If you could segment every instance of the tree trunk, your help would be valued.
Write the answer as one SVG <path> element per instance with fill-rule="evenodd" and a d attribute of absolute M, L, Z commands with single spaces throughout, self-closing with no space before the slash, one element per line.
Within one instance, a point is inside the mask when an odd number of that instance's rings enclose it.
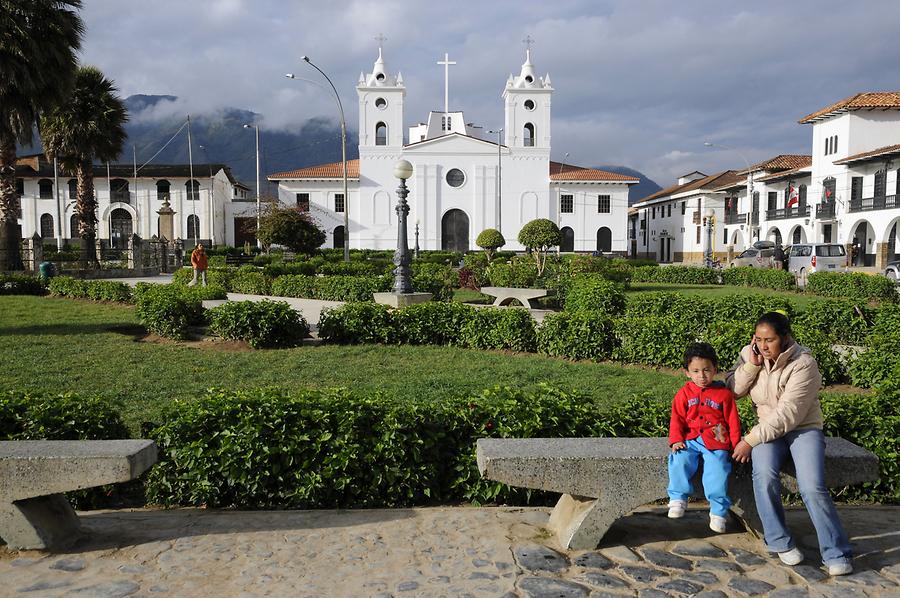
<path fill-rule="evenodd" d="M 80 161 L 76 169 L 77 187 L 77 197 L 76 212 L 79 218 L 79 235 L 81 239 L 81 268 L 86 269 L 98 268 L 99 264 L 96 255 L 96 203 L 93 179 L 93 165 L 90 159 Z"/>
<path fill-rule="evenodd" d="M 16 188 L 15 165 L 16 159 L 15 140 L 12 135 L 0 132 L 0 272 L 19 270 L 23 269 L 20 250 L 21 242 L 21 235 L 17 221 L 18 217 L 20 201 Z"/>

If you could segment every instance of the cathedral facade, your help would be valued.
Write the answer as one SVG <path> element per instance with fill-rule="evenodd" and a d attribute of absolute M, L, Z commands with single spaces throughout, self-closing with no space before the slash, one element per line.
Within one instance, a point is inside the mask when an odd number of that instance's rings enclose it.
<path fill-rule="evenodd" d="M 309 211 L 328 236 L 326 247 L 341 247 L 347 238 L 351 248 L 394 249 L 397 242 L 396 190 L 399 182 L 393 175 L 394 165 L 403 158 L 414 166 L 408 185 L 410 247 L 417 241 L 420 249 L 476 250 L 475 239 L 485 228 L 496 228 L 504 234 L 507 250 L 524 250 L 516 238 L 522 226 L 535 218 L 546 218 L 558 223 L 563 235 L 562 251 L 625 253 L 629 186 L 640 182 L 634 177 L 551 161 L 551 102 L 554 91 L 549 76 L 537 76 L 529 51 L 518 75 L 510 75 L 503 90 L 504 122 L 503 130 L 486 132 L 467 123 L 462 112 L 449 110 L 446 92 L 444 110 L 430 112 L 426 121 L 410 126 L 404 141 L 404 104 L 406 93 L 402 75 L 390 73 L 380 52 L 370 73 L 361 73 L 356 89 L 358 97 L 359 159 L 347 161 L 348 197 L 344 198 L 341 162 L 270 174 L 267 179 L 278 182 L 280 201 Z M 349 236 L 344 227 L 344 210 L 349 210 Z M 445 56 L 443 66 L 454 64 Z"/>

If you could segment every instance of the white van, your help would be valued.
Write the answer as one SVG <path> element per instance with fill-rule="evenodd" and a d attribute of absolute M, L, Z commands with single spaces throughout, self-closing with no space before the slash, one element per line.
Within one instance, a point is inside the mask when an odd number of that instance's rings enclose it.
<path fill-rule="evenodd" d="M 825 271 L 845 271 L 849 265 L 849 260 L 845 247 L 840 244 L 818 243 L 799 243 L 791 246 L 788 267 L 789 271 L 796 276 L 798 287 L 806 287 L 807 276 L 811 273 Z"/>

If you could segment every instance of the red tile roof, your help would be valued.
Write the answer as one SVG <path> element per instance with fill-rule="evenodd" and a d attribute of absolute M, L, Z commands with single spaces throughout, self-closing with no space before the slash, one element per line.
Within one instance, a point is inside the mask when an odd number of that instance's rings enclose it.
<path fill-rule="evenodd" d="M 692 180 L 680 185 L 677 184 L 661 190 L 657 192 L 639 200 L 636 204 L 641 204 L 668 197 L 675 194 L 693 190 L 704 189 L 715 189 L 719 187 L 731 185 L 742 178 L 734 170 L 728 170 L 698 179 Z"/>
<path fill-rule="evenodd" d="M 892 91 L 890 92 L 863 92 L 851 96 L 801 118 L 798 122 L 802 124 L 810 123 L 837 114 L 855 110 L 900 108 L 900 92 Z"/>
<path fill-rule="evenodd" d="M 812 160 L 810 155 L 798 155 L 782 154 L 765 161 L 763 161 L 751 166 L 751 170 L 755 171 L 760 170 L 775 171 L 801 168 L 811 166 Z M 739 174 L 746 176 L 747 170 L 741 170 Z"/>
<path fill-rule="evenodd" d="M 319 165 L 272 174 L 267 176 L 267 180 L 298 179 L 325 179 L 330 178 L 343 179 L 343 162 L 337 162 L 333 163 Z M 359 159 L 347 160 L 347 178 L 359 179 Z"/>
<path fill-rule="evenodd" d="M 551 181 L 611 181 L 618 182 L 639 183 L 640 179 L 627 175 L 600 170 L 587 168 L 561 163 L 551 161 L 549 169 Z"/>
<path fill-rule="evenodd" d="M 870 160 L 874 160 L 886 156 L 900 153 L 900 144 L 894 144 L 866 152 L 855 154 L 834 162 L 836 164 L 848 164 L 854 162 L 860 162 Z"/>
<path fill-rule="evenodd" d="M 811 171 L 809 166 L 806 167 L 790 169 L 778 172 L 758 178 L 753 179 L 759 182 L 765 182 L 782 180 L 794 177 L 795 178 L 800 178 L 806 176 L 811 176 Z"/>

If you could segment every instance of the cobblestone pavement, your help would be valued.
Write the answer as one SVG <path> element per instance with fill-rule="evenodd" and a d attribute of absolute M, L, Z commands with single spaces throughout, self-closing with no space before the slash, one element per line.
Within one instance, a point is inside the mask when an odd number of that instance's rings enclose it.
<path fill-rule="evenodd" d="M 789 521 L 808 560 L 790 569 L 765 553 L 758 539 L 736 528 L 720 536 L 708 531 L 705 511 L 692 508 L 683 520 L 667 520 L 663 507 L 646 507 L 615 524 L 597 550 L 562 552 L 544 528 L 549 509 L 479 508 L 474 507 L 347 511 L 240 512 L 193 509 L 83 512 L 82 519 L 89 536 L 64 555 L 0 550 L 0 596 L 67 596 L 97 598 L 172 596 L 198 598 L 209 596 L 447 597 L 560 598 L 630 596 L 639 598 L 761 596 L 772 598 L 861 596 L 870 597 L 900 596 L 900 507 L 842 507 L 840 511 L 854 545 L 856 574 L 830 580 L 819 566 L 814 533 L 803 510 L 789 510 Z"/>

